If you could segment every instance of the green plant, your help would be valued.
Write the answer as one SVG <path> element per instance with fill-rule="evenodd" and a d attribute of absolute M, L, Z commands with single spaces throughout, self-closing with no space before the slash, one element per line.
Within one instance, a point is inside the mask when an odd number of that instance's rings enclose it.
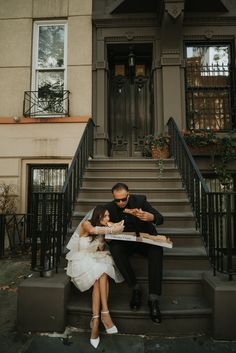
<path fill-rule="evenodd" d="M 16 205 L 16 197 L 14 193 L 15 193 L 15 187 L 11 184 L 6 184 L 5 182 L 1 182 L 3 183 L 0 183 L 0 213 L 10 214 L 11 213 L 15 213 L 17 208 Z"/>
<path fill-rule="evenodd" d="M 159 177 L 161 177 L 163 173 L 164 167 L 164 163 L 163 159 L 162 159 L 159 157 L 156 162 L 157 167 L 159 170 Z"/>
<path fill-rule="evenodd" d="M 228 162 L 233 159 L 235 159 L 235 148 L 233 136 L 234 131 L 229 132 L 222 137 L 222 133 L 218 133 L 214 130 L 209 129 L 203 130 L 195 130 L 183 130 L 183 137 L 187 144 L 191 147 L 208 147 L 208 152 L 212 159 L 211 165 L 218 179 L 222 185 L 224 185 L 225 190 L 230 187 L 231 174 L 228 169 Z"/>
<path fill-rule="evenodd" d="M 160 134 L 156 136 L 151 134 L 149 135 L 147 135 L 144 140 L 144 145 L 148 147 L 150 149 L 154 149 L 152 148 L 158 147 L 161 149 L 169 145 L 170 141 L 170 136 L 166 134 Z"/>
<path fill-rule="evenodd" d="M 183 136 L 185 141 L 189 146 L 193 147 L 197 147 L 213 145 L 218 143 L 218 140 L 215 131 L 214 131 L 210 129 L 202 130 L 198 130 L 192 129 L 190 130 L 183 130 Z"/>
<path fill-rule="evenodd" d="M 216 149 L 212 153 L 212 167 L 220 182 L 224 187 L 225 191 L 226 191 L 230 188 L 231 178 L 231 174 L 229 170 L 228 169 L 228 162 L 234 159 L 235 159 L 235 157 L 234 142 L 231 134 L 229 133 L 222 138 L 218 138 L 218 143 Z"/>

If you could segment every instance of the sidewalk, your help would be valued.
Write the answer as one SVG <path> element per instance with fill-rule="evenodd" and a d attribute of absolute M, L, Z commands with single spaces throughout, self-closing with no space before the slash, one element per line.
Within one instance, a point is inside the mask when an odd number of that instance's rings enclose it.
<path fill-rule="evenodd" d="M 19 334 L 16 330 L 16 312 L 17 288 L 20 282 L 31 275 L 29 260 L 17 258 L 0 261 L 0 352 L 5 353 L 94 353 L 95 351 L 99 353 L 121 353 L 125 352 L 132 353 L 178 353 L 182 352 L 189 353 L 236 353 L 236 342 L 215 341 L 212 339 L 204 336 L 192 337 L 154 337 L 118 334 L 116 335 L 109 335 L 101 334 L 101 342 L 99 346 L 96 350 L 89 344 L 89 332 L 82 332 L 74 328 L 68 327 L 63 334 L 55 333 L 41 333 L 33 335 L 29 333 L 25 334 Z"/>

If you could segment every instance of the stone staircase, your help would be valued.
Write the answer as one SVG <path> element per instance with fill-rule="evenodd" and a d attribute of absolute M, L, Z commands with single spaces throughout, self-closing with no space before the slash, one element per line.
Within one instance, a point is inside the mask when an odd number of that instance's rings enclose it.
<path fill-rule="evenodd" d="M 127 183 L 131 193 L 145 194 L 149 202 L 164 215 L 164 224 L 158 228 L 159 232 L 169 236 L 175 245 L 172 249 L 164 248 L 164 266 L 163 293 L 160 300 L 163 317 L 162 325 L 155 325 L 150 319 L 147 304 L 147 260 L 139 255 L 134 255 L 131 260 L 143 292 L 143 304 L 140 310 L 136 312 L 132 312 L 129 307 L 129 303 L 131 292 L 126 283 L 117 285 L 111 282 L 110 301 L 110 311 L 120 333 L 127 333 L 157 335 L 178 335 L 198 333 L 208 333 L 211 328 L 211 309 L 205 298 L 202 277 L 202 273 L 209 270 L 209 265 L 205 250 L 198 232 L 195 229 L 195 220 L 185 191 L 182 185 L 181 178 L 173 159 L 165 160 L 162 174 L 158 169 L 157 163 L 153 160 L 143 159 L 95 159 L 90 161 L 85 173 L 82 186 L 74 212 L 73 223 L 74 229 L 85 213 L 96 205 L 108 203 L 112 198 L 111 187 L 118 181 Z M 68 324 L 77 326 L 88 330 L 91 313 L 91 292 L 80 293 L 72 284 L 70 296 L 67 306 L 67 314 Z"/>

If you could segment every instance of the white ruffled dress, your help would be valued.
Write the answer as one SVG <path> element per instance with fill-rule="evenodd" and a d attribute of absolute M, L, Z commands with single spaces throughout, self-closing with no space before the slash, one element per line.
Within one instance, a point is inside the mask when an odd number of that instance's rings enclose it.
<path fill-rule="evenodd" d="M 66 258 L 68 262 L 66 272 L 67 270 L 67 275 L 71 277 L 71 280 L 78 289 L 82 292 L 87 290 L 92 287 L 95 281 L 100 278 L 103 273 L 105 273 L 110 277 L 117 283 L 125 281 L 119 271 L 115 265 L 114 261 L 110 253 L 107 249 L 101 251 L 99 250 L 103 245 L 103 238 L 100 236 L 97 237 L 91 242 L 92 236 L 80 236 L 77 229 L 72 236 L 67 246 L 70 251 L 67 253 Z"/>

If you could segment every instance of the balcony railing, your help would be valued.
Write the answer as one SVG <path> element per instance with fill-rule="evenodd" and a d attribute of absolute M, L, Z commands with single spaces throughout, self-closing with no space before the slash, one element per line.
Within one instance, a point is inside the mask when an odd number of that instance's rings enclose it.
<path fill-rule="evenodd" d="M 170 118 L 168 122 L 169 133 L 171 136 L 171 153 L 175 159 L 182 176 L 182 182 L 188 194 L 196 220 L 196 227 L 202 235 L 209 259 L 215 273 L 217 271 L 228 275 L 229 280 L 232 280 L 233 275 L 236 275 L 236 192 L 210 192 L 181 134 L 173 118 Z"/>
<path fill-rule="evenodd" d="M 24 91 L 23 115 L 26 117 L 65 117 L 69 116 L 69 90 L 50 90 L 46 90 L 34 91 Z"/>

